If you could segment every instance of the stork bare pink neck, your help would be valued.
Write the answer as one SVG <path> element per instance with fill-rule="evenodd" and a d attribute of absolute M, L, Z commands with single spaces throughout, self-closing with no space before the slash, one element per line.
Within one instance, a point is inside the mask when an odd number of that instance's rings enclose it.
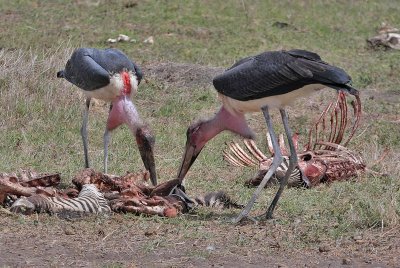
<path fill-rule="evenodd" d="M 249 128 L 245 118 L 244 114 L 233 114 L 228 111 L 223 105 L 215 116 L 206 123 L 204 127 L 205 129 L 205 137 L 208 141 L 220 132 L 224 130 L 229 130 L 245 138 L 254 138 L 254 134 L 250 128 Z"/>
<path fill-rule="evenodd" d="M 107 130 L 112 130 L 124 123 L 128 125 L 132 132 L 135 133 L 138 126 L 142 124 L 142 122 L 136 109 L 136 108 L 128 96 L 124 95 L 116 98 L 112 103 L 112 108 L 109 114 L 107 125 Z"/>
<path fill-rule="evenodd" d="M 208 120 L 197 123 L 191 126 L 196 130 L 196 124 L 200 127 L 191 134 L 191 138 L 194 145 L 195 144 L 199 151 L 206 143 L 221 132 L 225 130 L 229 130 L 245 138 L 253 139 L 255 135 L 252 130 L 248 126 L 244 114 L 233 114 L 228 111 L 223 105 L 218 112 L 213 117 Z"/>

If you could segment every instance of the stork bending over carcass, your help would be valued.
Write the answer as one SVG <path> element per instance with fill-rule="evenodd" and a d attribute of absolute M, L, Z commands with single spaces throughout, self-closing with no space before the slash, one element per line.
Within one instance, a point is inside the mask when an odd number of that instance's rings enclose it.
<path fill-rule="evenodd" d="M 109 115 L 104 136 L 104 172 L 107 173 L 108 157 L 108 146 L 110 139 L 110 131 L 125 123 L 127 124 L 135 137 L 145 167 L 150 173 L 151 182 L 155 185 L 157 184 L 157 178 L 153 151 L 154 143 L 154 138 L 149 127 L 143 123 L 139 115 L 135 106 L 131 100 L 131 95 L 136 93 L 142 77 L 142 73 L 139 67 L 123 53 L 116 49 L 110 49 L 100 50 L 93 48 L 80 48 L 75 50 L 66 65 L 65 69 L 58 72 L 56 77 L 64 78 L 82 90 L 86 96 L 86 108 L 84 113 L 81 131 L 83 142 L 85 162 L 85 167 L 89 168 L 87 133 L 88 114 L 91 98 L 94 98 L 111 102 Z"/>
<path fill-rule="evenodd" d="M 229 130 L 245 138 L 251 139 L 255 136 L 245 120 L 245 113 L 262 111 L 265 118 L 274 152 L 274 156 L 271 166 L 259 186 L 246 206 L 234 221 L 236 223 L 247 217 L 253 205 L 268 181 L 282 162 L 283 158 L 269 113 L 270 108 L 279 108 L 290 150 L 289 167 L 272 202 L 264 216 L 268 219 L 272 217 L 275 207 L 291 173 L 297 165 L 297 156 L 288 122 L 288 118 L 285 108 L 299 98 L 307 96 L 323 88 L 329 87 L 358 97 L 358 91 L 350 85 L 352 78 L 343 70 L 324 62 L 318 54 L 303 50 L 291 50 L 289 51 L 272 51 L 249 57 L 240 60 L 224 72 L 213 79 L 213 83 L 218 93 L 222 106 L 215 116 L 210 119 L 192 124 L 187 131 L 187 140 L 180 169 L 177 176 L 181 183 L 181 188 L 184 189 L 184 178 L 188 171 L 207 142 L 223 130 Z"/>

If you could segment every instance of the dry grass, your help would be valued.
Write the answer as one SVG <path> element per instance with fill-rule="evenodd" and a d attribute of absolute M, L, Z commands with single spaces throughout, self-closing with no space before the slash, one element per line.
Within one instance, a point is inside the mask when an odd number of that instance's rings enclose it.
<path fill-rule="evenodd" d="M 34 116 L 36 111 L 30 109 L 36 108 L 32 104 L 37 103 L 37 100 L 48 105 L 48 107 L 56 107 L 60 100 L 64 103 L 71 97 L 67 92 L 64 86 L 59 92 L 53 89 L 61 86 L 61 80 L 57 81 L 59 83 L 49 83 L 49 81 L 56 81 L 55 76 L 55 70 L 59 69 L 72 53 L 72 49 L 64 48 L 59 50 L 54 49 L 41 52 L 37 50 L 33 50 L 27 51 L 19 49 L 12 50 L 4 49 L 0 50 L 0 58 L 1 70 L 0 75 L 2 83 L 2 88 L 7 89 L 1 91 L 2 106 L 5 110 L 6 121 L 13 120 L 16 118 L 27 120 L 20 123 L 27 124 L 29 121 L 29 115 Z M 45 118 L 50 114 L 40 114 L 36 116 Z M 13 112 L 22 112 L 21 116 L 15 116 Z M 42 108 L 38 110 L 43 112 L 52 110 Z M 21 110 L 22 107 L 28 110 Z"/>

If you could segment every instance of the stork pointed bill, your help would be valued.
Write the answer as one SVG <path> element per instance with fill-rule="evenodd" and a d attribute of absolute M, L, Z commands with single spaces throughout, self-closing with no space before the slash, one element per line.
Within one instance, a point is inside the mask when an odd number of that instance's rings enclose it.
<path fill-rule="evenodd" d="M 157 184 L 157 178 L 155 166 L 154 153 L 154 146 L 155 140 L 150 130 L 147 126 L 142 126 L 137 129 L 136 134 L 136 140 L 142 160 L 147 171 L 148 170 L 150 174 L 150 179 L 153 185 L 156 186 Z"/>
<path fill-rule="evenodd" d="M 196 142 L 196 138 L 200 129 L 201 125 L 201 122 L 200 124 L 196 124 L 189 127 L 187 131 L 187 139 L 184 153 L 181 166 L 179 171 L 178 174 L 178 179 L 182 182 L 188 171 L 197 158 L 200 153 L 206 142 L 202 144 L 198 143 L 197 145 Z"/>

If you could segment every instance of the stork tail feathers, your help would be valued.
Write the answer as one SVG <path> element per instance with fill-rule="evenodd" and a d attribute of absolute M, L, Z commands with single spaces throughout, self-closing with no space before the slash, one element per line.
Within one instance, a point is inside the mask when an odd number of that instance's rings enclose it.
<path fill-rule="evenodd" d="M 359 95 L 359 91 L 353 87 L 349 85 L 346 85 L 346 89 L 348 93 L 352 95 L 357 96 Z"/>
<path fill-rule="evenodd" d="M 355 88 L 348 84 L 344 85 L 334 85 L 330 84 L 326 86 L 328 86 L 335 89 L 339 91 L 344 91 L 354 96 L 359 96 L 359 91 Z"/>
<path fill-rule="evenodd" d="M 65 70 L 60 70 L 62 71 L 57 72 L 57 78 L 65 78 L 64 71 Z"/>

